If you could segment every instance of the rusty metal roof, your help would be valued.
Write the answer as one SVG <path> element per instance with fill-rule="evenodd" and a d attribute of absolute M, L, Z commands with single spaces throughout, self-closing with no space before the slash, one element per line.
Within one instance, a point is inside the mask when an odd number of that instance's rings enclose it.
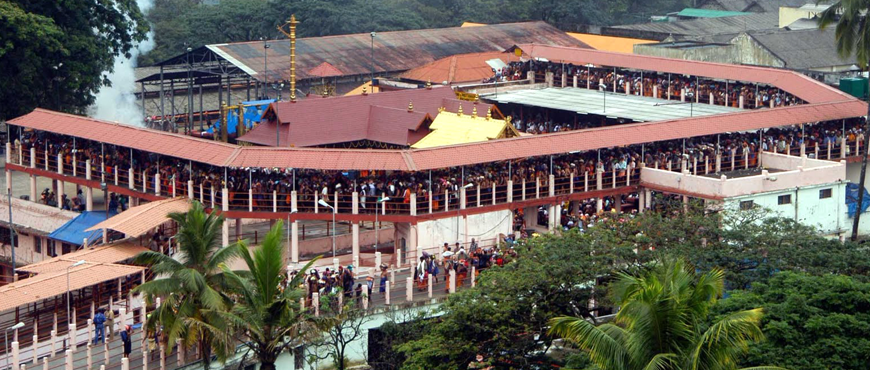
<path fill-rule="evenodd" d="M 27 115 L 10 120 L 8 124 L 79 137 L 219 166 L 279 168 L 306 168 L 330 170 L 376 169 L 383 170 L 423 170 L 585 150 L 730 132 L 856 117 L 866 114 L 867 104 L 837 90 L 797 73 L 778 69 L 698 62 L 579 49 L 533 45 L 519 45 L 525 53 L 533 56 L 580 65 L 591 63 L 598 65 L 668 73 L 687 74 L 713 78 L 770 84 L 797 96 L 809 104 L 768 109 L 748 110 L 736 113 L 614 126 L 604 128 L 516 138 L 419 150 L 377 150 L 243 147 L 110 123 L 93 119 L 38 109 Z M 337 98 L 312 99 L 326 105 L 303 122 L 311 122 L 316 127 L 340 112 L 348 100 Z M 415 110 L 425 111 L 424 105 L 444 106 L 456 100 L 434 95 L 424 101 L 414 100 Z M 270 108 L 278 107 L 277 116 L 282 123 L 300 119 L 296 107 L 283 113 L 281 107 L 292 103 L 275 103 Z M 366 96 L 348 97 L 362 99 L 384 96 L 399 96 L 393 104 L 373 104 L 378 105 L 405 107 L 408 101 L 406 94 L 380 93 Z M 363 119 L 362 114 L 348 119 Z M 295 103 L 301 105 L 305 100 Z"/>
<path fill-rule="evenodd" d="M 40 235 L 48 235 L 80 214 L 70 211 L 62 210 L 58 208 L 16 198 L 11 198 L 12 205 L 15 210 L 12 220 L 16 229 L 30 233 L 36 233 Z M 8 225 L 9 219 L 9 212 L 0 212 L 0 223 Z M 10 205 L 6 196 L 0 196 L 0 209 L 6 209 Z"/>
<path fill-rule="evenodd" d="M 379 32 L 374 39 L 374 73 L 405 71 L 451 55 L 502 50 L 507 46 L 523 43 L 534 43 L 578 47 L 586 47 L 586 45 L 545 22 L 533 22 L 497 24 L 470 28 L 459 27 L 415 30 Z M 327 61 L 344 76 L 367 75 L 371 72 L 372 37 L 369 32 L 356 34 L 303 38 L 298 39 L 296 44 L 297 80 L 322 77 L 309 72 L 319 65 Z M 262 41 L 209 45 L 226 59 L 259 80 L 263 80 L 264 70 L 264 50 L 268 53 L 268 81 L 290 80 L 290 43 L 288 39 L 267 41 L 271 47 L 265 50 Z"/>

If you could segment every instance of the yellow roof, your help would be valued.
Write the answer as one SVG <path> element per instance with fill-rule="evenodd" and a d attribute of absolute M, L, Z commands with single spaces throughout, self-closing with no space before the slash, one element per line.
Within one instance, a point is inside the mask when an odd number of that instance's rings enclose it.
<path fill-rule="evenodd" d="M 466 22 L 465 22 L 460 26 L 463 27 L 476 27 L 488 25 L 484 23 Z"/>
<path fill-rule="evenodd" d="M 413 148 L 428 148 L 449 145 L 484 141 L 501 138 L 518 136 L 517 132 L 507 120 L 474 117 L 471 115 L 442 111 L 436 117 L 429 127 L 433 131 L 411 146 Z"/>
<path fill-rule="evenodd" d="M 574 33 L 568 32 L 567 34 L 575 38 L 597 50 L 606 51 L 626 53 L 633 54 L 633 45 L 640 44 L 656 43 L 660 41 L 652 40 L 628 38 L 580 33 Z"/>
<path fill-rule="evenodd" d="M 376 86 L 372 89 L 371 81 L 368 81 L 357 87 L 344 95 L 346 96 L 361 95 L 363 90 L 364 87 L 368 93 L 374 93 L 378 92 L 378 87 Z"/>

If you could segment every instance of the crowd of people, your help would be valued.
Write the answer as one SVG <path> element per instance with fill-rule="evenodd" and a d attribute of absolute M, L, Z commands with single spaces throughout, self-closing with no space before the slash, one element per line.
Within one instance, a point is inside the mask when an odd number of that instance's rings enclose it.
<path fill-rule="evenodd" d="M 579 87 L 612 91 L 619 93 L 625 93 L 627 83 L 631 94 L 667 99 L 670 86 L 670 99 L 680 100 L 685 88 L 685 99 L 708 103 L 711 93 L 714 98 L 714 104 L 738 107 L 740 97 L 744 98 L 744 108 L 776 107 L 794 105 L 803 103 L 800 99 L 775 87 L 750 84 L 734 81 L 728 82 L 689 76 L 647 71 L 630 71 L 616 68 L 590 67 L 550 62 L 514 61 L 503 68 L 495 71 L 493 77 L 482 82 L 498 82 L 522 80 L 527 79 L 529 70 L 536 74 L 535 80 L 539 82 L 545 79 L 541 76 L 549 72 L 553 74 L 554 81 L 561 81 L 564 73 L 569 85 L 573 86 L 573 77 L 577 77 Z M 554 83 L 559 87 L 559 82 Z"/>
<path fill-rule="evenodd" d="M 434 211 L 459 207 L 460 188 L 472 185 L 480 188 L 481 203 L 490 203 L 493 196 L 503 202 L 507 196 L 507 180 L 513 180 L 514 200 L 521 196 L 521 183 L 526 182 L 526 197 L 534 196 L 536 177 L 540 182 L 541 189 L 547 189 L 548 176 L 552 173 L 557 180 L 556 193 L 567 192 L 567 178 L 574 177 L 575 184 L 581 183 L 586 172 L 592 178 L 599 167 L 605 177 L 616 175 L 618 183 L 623 183 L 627 176 L 637 176 L 639 163 L 664 169 L 669 164 L 678 171 L 684 163 L 704 162 L 703 157 L 713 158 L 718 150 L 725 159 L 736 156 L 741 163 L 745 153 L 751 167 L 756 164 L 759 149 L 783 151 L 788 147 L 794 152 L 802 142 L 807 144 L 807 153 L 813 158 L 816 146 L 825 151 L 829 146 L 838 154 L 842 137 L 848 139 L 848 154 L 858 137 L 863 137 L 863 119 L 851 119 L 764 130 L 763 135 L 756 132 L 739 132 L 558 155 L 535 157 L 419 172 L 379 171 L 330 171 L 309 169 L 239 168 L 222 168 L 183 160 L 161 157 L 156 154 L 108 146 L 102 149 L 99 143 L 36 131 L 25 132 L 18 138 L 23 153 L 28 154 L 30 146 L 37 148 L 39 162 L 43 156 L 41 151 L 48 150 L 51 159 L 60 153 L 68 169 L 71 165 L 74 152 L 79 163 L 89 158 L 96 175 L 104 168 L 106 179 L 113 179 L 115 170 L 126 179 L 127 169 L 132 166 L 137 174 L 144 170 L 151 174 L 160 172 L 163 192 L 167 194 L 174 180 L 180 192 L 186 190 L 187 179 L 203 185 L 203 189 L 217 189 L 218 204 L 222 185 L 230 189 L 230 208 L 247 209 L 248 189 L 252 189 L 255 210 L 263 211 L 272 210 L 272 191 L 278 194 L 278 208 L 283 211 L 290 211 L 291 191 L 297 190 L 299 212 L 312 211 L 318 199 L 339 194 L 338 211 L 349 213 L 352 206 L 351 193 L 358 191 L 360 213 L 370 213 L 379 207 L 378 201 L 387 196 L 386 207 L 389 213 L 408 212 L 412 192 L 417 198 L 418 212 L 428 208 L 428 197 L 431 192 Z M 128 203 L 126 197 L 117 195 L 110 202 L 110 208 L 124 210 Z M 68 209 L 82 209 L 83 199 L 80 192 L 69 201 Z M 50 189 L 43 192 L 41 202 L 56 206 L 56 197 Z M 467 191 L 467 204 L 472 205 L 477 202 L 477 191 Z"/>

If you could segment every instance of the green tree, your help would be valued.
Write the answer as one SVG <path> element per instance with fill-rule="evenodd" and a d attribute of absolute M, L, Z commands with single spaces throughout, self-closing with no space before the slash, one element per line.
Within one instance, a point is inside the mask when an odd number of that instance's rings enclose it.
<path fill-rule="evenodd" d="M 868 11 L 870 11 L 870 0 L 841 0 L 834 2 L 831 6 L 821 13 L 818 19 L 819 28 L 823 29 L 836 23 L 835 34 L 837 53 L 844 59 L 852 54 L 856 56 L 856 61 L 861 69 L 866 71 L 870 62 L 870 20 L 868 20 Z M 856 241 L 858 237 L 858 231 L 861 214 L 861 207 L 863 203 L 868 157 L 868 151 L 863 151 L 857 202 L 859 206 L 854 218 L 851 240 Z M 868 118 L 864 132 L 870 132 L 870 120 Z M 868 106 L 868 115 L 870 115 L 870 106 Z"/>
<path fill-rule="evenodd" d="M 300 287 L 304 274 L 296 275 L 286 283 L 286 288 L 281 288 L 288 277 L 284 263 L 285 260 L 281 241 L 283 236 L 282 222 L 278 221 L 266 236 L 261 246 L 252 251 L 244 241 L 238 244 L 238 253 L 246 264 L 248 271 L 232 271 L 225 265 L 220 265 L 236 302 L 229 312 L 217 310 L 209 313 L 221 316 L 227 321 L 233 324 L 243 344 L 255 353 L 262 369 L 269 370 L 275 369 L 275 361 L 282 352 L 316 338 L 320 333 L 317 323 L 309 312 L 301 307 L 299 301 L 306 295 Z M 312 260 L 300 271 L 305 271 L 317 260 Z"/>
<path fill-rule="evenodd" d="M 81 114 L 93 101 L 101 86 L 109 84 L 103 73 L 112 72 L 115 56 L 128 55 L 136 42 L 144 40 L 149 28 L 134 0 L 117 0 L 109 2 L 38 0 L 0 0 L 0 102 L 0 120 L 11 118 L 27 113 L 37 107 L 42 107 Z"/>
<path fill-rule="evenodd" d="M 620 245 L 596 239 L 589 235 L 573 231 L 561 236 L 544 235 L 516 246 L 517 258 L 503 267 L 494 267 L 481 273 L 474 288 L 461 291 L 449 297 L 439 308 L 444 314 L 431 322 L 422 338 L 399 345 L 398 349 L 406 358 L 402 369 L 464 369 L 478 352 L 500 363 L 526 369 L 549 366 L 561 362 L 548 356 L 547 351 L 552 345 L 552 337 L 547 335 L 548 321 L 555 316 L 568 315 L 589 317 L 599 307 L 590 307 L 590 300 L 596 298 L 599 303 L 603 297 L 601 289 L 596 289 L 596 279 L 607 275 L 617 266 L 637 265 L 632 245 Z"/>
<path fill-rule="evenodd" d="M 225 293 L 228 287 L 225 274 L 220 266 L 238 255 L 238 246 L 234 244 L 221 247 L 221 228 L 224 218 L 214 213 L 206 213 L 201 203 L 194 201 L 190 211 L 183 213 L 172 213 L 168 216 L 180 227 L 176 236 L 178 247 L 177 259 L 158 252 L 148 251 L 140 253 L 134 261 L 149 266 L 159 278 L 145 283 L 134 289 L 135 293 L 144 293 L 149 303 L 159 296 L 163 302 L 146 321 L 146 327 L 150 333 L 162 325 L 168 352 L 179 338 L 185 347 L 199 346 L 207 370 L 214 352 L 222 362 L 232 350 L 231 327 L 220 312 L 228 311 L 232 304 L 230 297 Z"/>
<path fill-rule="evenodd" d="M 696 277 L 693 267 L 680 261 L 669 261 L 637 276 L 619 272 L 611 291 L 616 305 L 620 307 L 614 322 L 597 326 L 580 317 L 560 317 L 552 319 L 550 332 L 568 340 L 588 352 L 590 359 L 600 370 L 667 369 L 697 370 L 702 369 L 736 369 L 738 357 L 744 353 L 748 344 L 760 341 L 763 336 L 759 325 L 762 315 L 760 308 L 731 313 L 706 328 L 704 324 L 711 308 L 722 294 L 724 287 L 724 272 L 718 268 Z M 758 367 L 754 369 L 774 369 L 774 367 Z"/>
<path fill-rule="evenodd" d="M 733 291 L 728 299 L 721 300 L 716 307 L 716 312 L 728 312 L 761 306 L 765 307 L 765 316 L 760 324 L 767 340 L 751 345 L 748 356 L 743 362 L 748 366 L 775 362 L 794 370 L 853 370 L 866 369 L 870 361 L 870 284 L 842 275 L 815 276 L 803 273 L 781 272 L 766 282 L 754 284 L 750 291 Z"/>

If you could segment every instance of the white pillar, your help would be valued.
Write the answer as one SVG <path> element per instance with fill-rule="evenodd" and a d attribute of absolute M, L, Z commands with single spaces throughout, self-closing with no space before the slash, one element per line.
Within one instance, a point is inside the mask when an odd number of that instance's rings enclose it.
<path fill-rule="evenodd" d="M 194 193 L 193 180 L 188 180 L 187 182 L 187 186 L 188 198 L 192 200 L 193 198 L 194 200 Z"/>
<path fill-rule="evenodd" d="M 229 225 L 227 220 L 225 219 L 222 225 L 222 245 L 225 246 L 229 244 Z M 227 213 L 229 201 L 228 196 L 229 193 L 227 188 L 222 188 L 222 211 Z"/>
<path fill-rule="evenodd" d="M 19 342 L 14 340 L 11 344 L 12 366 L 13 370 L 19 368 L 20 362 L 20 355 Z"/>
<path fill-rule="evenodd" d="M 449 272 L 450 278 L 449 293 L 452 294 L 456 292 L 456 270 L 450 270 Z"/>
<path fill-rule="evenodd" d="M 73 364 L 73 359 L 74 361 L 73 355 L 73 351 L 71 350 L 66 350 L 65 353 L 66 356 L 65 361 L 65 369 L 68 370 L 72 370 L 74 369 Z"/>
<path fill-rule="evenodd" d="M 85 191 L 86 199 L 86 211 L 93 211 L 93 187 L 87 186 Z M 92 164 L 90 159 L 85 161 L 86 167 L 86 180 L 92 180 Z M 109 205 L 104 205 L 107 207 Z"/>
<path fill-rule="evenodd" d="M 406 301 L 410 303 L 413 299 L 413 292 L 414 278 L 410 276 L 406 278 Z"/>

